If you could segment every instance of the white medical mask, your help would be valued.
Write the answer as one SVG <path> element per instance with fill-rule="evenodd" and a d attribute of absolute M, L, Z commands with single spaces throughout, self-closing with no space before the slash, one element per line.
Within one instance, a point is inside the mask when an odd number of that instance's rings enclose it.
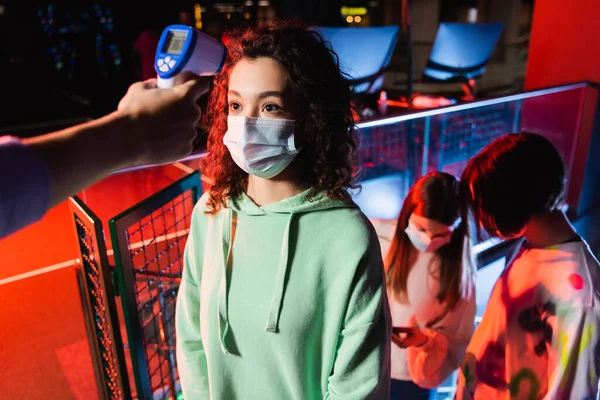
<path fill-rule="evenodd" d="M 405 231 L 405 232 L 412 243 L 420 252 L 434 252 L 451 241 L 452 232 L 448 232 L 448 234 L 441 236 L 436 237 L 432 239 L 424 232 L 417 229 L 410 221 Z"/>
<path fill-rule="evenodd" d="M 296 148 L 294 134 L 295 120 L 264 118 L 253 118 L 241 116 L 228 116 L 228 129 L 223 138 L 223 142 L 227 147 L 235 163 L 247 173 L 266 179 L 273 178 L 283 171 L 291 162 L 300 150 Z"/>

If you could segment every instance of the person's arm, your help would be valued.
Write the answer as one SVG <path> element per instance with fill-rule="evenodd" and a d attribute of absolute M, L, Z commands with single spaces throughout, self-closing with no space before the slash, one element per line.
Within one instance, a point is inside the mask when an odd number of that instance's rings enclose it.
<path fill-rule="evenodd" d="M 466 348 L 474 330 L 474 321 L 476 310 L 475 298 L 474 294 L 467 300 L 463 300 L 456 309 L 451 311 L 441 320 L 433 326 L 422 331 L 427 338 L 424 344 L 420 346 L 412 346 L 407 348 L 407 359 L 409 372 L 413 382 L 422 387 L 432 389 L 443 383 L 458 367 L 464 356 Z"/>
<path fill-rule="evenodd" d="M 195 127 L 200 117 L 200 111 L 196 104 L 196 100 L 207 88 L 206 80 L 191 80 L 171 89 L 157 89 L 155 80 L 133 84 L 120 103 L 118 111 L 96 120 L 69 128 L 61 131 L 24 140 L 25 144 L 29 146 L 47 166 L 51 181 L 51 193 L 50 208 L 87 187 L 116 171 L 131 166 L 145 164 L 160 164 L 172 161 L 189 155 L 196 132 Z"/>
<path fill-rule="evenodd" d="M 328 379 L 328 388 L 323 399 L 342 399 L 346 400 L 359 399 L 389 399 L 390 381 L 390 371 L 391 321 L 383 274 L 383 268 L 379 246 L 375 245 L 373 253 L 365 256 L 357 270 L 353 287 L 341 332 L 339 336 L 336 356 L 332 372 Z"/>
<path fill-rule="evenodd" d="M 568 398 L 573 399 L 595 399 L 598 393 L 600 374 L 600 333 L 598 329 L 600 325 L 600 312 L 592 306 L 576 306 L 569 305 L 556 309 L 556 316 L 547 316 L 546 322 L 552 327 L 552 342 L 547 345 L 550 353 L 548 368 L 548 390 L 544 399 Z"/>
<path fill-rule="evenodd" d="M 196 134 L 195 127 L 200 117 L 200 111 L 195 101 L 208 87 L 208 78 L 190 80 L 171 89 L 157 89 L 155 80 L 133 84 L 120 103 L 118 111 L 99 119 L 60 131 L 28 139 L 0 138 L 0 239 L 40 219 L 47 210 L 114 172 L 130 166 L 145 164 L 161 164 L 176 160 L 189 154 Z"/>
<path fill-rule="evenodd" d="M 179 288 L 176 309 L 176 329 L 177 335 L 176 348 L 177 360 L 183 395 L 185 399 L 210 399 L 208 380 L 208 371 L 205 353 L 202 342 L 200 327 L 200 281 L 196 274 L 200 272 L 196 262 L 197 258 L 194 253 L 193 227 L 187 241 L 184 256 L 184 266 L 182 280 Z"/>
<path fill-rule="evenodd" d="M 0 140 L 0 239 L 9 235 L 24 226 L 33 223 L 41 218 L 47 211 L 50 201 L 50 178 L 48 168 L 36 154 L 17 137 L 3 136 Z"/>

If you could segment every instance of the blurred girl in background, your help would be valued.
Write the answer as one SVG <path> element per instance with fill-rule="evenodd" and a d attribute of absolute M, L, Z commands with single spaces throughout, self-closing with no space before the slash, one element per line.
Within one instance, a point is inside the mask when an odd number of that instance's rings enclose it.
<path fill-rule="evenodd" d="M 408 193 L 399 216 L 395 234 L 391 241 L 385 260 L 388 294 L 393 324 L 391 370 L 391 399 L 430 399 L 435 395 L 435 388 L 444 382 L 459 366 L 474 329 L 474 320 L 476 309 L 475 299 L 474 266 L 464 224 L 460 219 L 457 199 L 459 183 L 455 177 L 445 173 L 434 172 L 420 178 Z"/>

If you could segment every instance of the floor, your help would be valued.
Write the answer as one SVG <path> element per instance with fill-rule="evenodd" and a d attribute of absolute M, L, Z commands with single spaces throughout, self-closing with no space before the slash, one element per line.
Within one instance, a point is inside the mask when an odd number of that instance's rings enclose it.
<path fill-rule="evenodd" d="M 96 396 L 95 387 L 75 265 L 76 251 L 75 233 L 67 201 L 54 208 L 39 222 L 11 236 L 0 241 L 0 320 L 2 324 L 0 335 L 0 398 L 13 399 L 70 399 L 93 400 Z M 115 175 L 106 179 L 78 194 L 103 222 L 132 206 L 176 180 L 190 174 L 198 164 L 197 160 L 185 163 L 158 167 Z M 110 251 L 110 236 L 106 232 L 107 246 Z"/>

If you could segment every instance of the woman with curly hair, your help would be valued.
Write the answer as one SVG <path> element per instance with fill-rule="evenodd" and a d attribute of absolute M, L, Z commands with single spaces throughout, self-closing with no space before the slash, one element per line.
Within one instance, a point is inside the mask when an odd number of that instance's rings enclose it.
<path fill-rule="evenodd" d="M 380 248 L 372 225 L 350 198 L 356 154 L 349 83 L 340 72 L 338 58 L 317 33 L 297 23 L 286 22 L 262 29 L 239 30 L 228 35 L 228 54 L 223 69 L 215 78 L 206 118 L 209 128 L 208 155 L 204 172 L 215 181 L 194 209 L 177 309 L 177 356 L 183 392 L 186 399 L 384 399 L 389 396 L 391 327 Z"/>

